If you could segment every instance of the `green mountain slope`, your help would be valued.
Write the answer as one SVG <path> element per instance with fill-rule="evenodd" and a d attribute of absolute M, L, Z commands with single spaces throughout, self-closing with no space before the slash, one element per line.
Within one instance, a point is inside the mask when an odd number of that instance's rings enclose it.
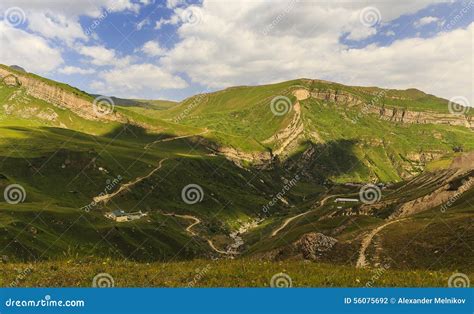
<path fill-rule="evenodd" d="M 11 261 L 76 260 L 99 257 L 133 261 L 167 261 L 234 257 L 259 258 L 283 260 L 302 257 L 293 244 L 309 233 L 319 232 L 337 239 L 339 244 L 330 252 L 321 256 L 319 261 L 353 266 L 358 263 L 360 249 L 368 233 L 384 226 L 374 237 L 386 251 L 374 253 L 376 246 L 370 241 L 363 255 L 367 264 L 374 265 L 389 258 L 396 260 L 392 268 L 445 268 L 463 266 L 473 269 L 462 249 L 466 243 L 456 242 L 450 252 L 439 258 L 434 251 L 443 249 L 457 237 L 442 225 L 453 223 L 469 233 L 472 227 L 472 189 L 460 196 L 447 214 L 437 218 L 442 205 L 434 202 L 431 207 L 409 214 L 409 218 L 389 224 L 391 216 L 425 202 L 443 186 L 471 178 L 470 168 L 453 172 L 449 168 L 453 160 L 474 149 L 472 110 L 462 115 L 449 114 L 448 101 L 414 90 L 385 90 L 373 87 L 352 87 L 324 81 L 302 79 L 262 86 L 244 86 L 193 96 L 179 103 L 119 99 L 107 116 L 95 113 L 92 96 L 67 85 L 1 66 L 0 101 L 0 192 L 4 193 L 12 185 L 20 185 L 24 190 L 24 199 L 16 203 L 0 197 L 0 253 Z M 384 183 L 381 201 L 373 206 L 361 204 L 334 204 L 337 196 L 357 198 L 361 186 L 375 182 Z M 408 243 L 427 218 L 434 221 L 404 257 L 394 257 L 399 243 Z M 147 213 L 142 219 L 126 222 L 116 222 L 104 216 L 115 210 Z M 190 185 L 198 185 L 198 201 L 187 202 L 183 191 Z M 277 237 L 271 235 L 289 219 Z M 464 241 L 471 245 L 473 240 L 465 236 Z"/>

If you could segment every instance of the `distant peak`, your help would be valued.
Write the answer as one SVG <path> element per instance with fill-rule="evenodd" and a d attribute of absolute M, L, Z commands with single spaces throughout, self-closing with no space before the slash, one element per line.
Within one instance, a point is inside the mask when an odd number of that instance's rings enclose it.
<path fill-rule="evenodd" d="M 17 65 L 10 65 L 9 67 L 14 70 L 22 72 L 25 72 L 26 73 L 25 69 Z"/>

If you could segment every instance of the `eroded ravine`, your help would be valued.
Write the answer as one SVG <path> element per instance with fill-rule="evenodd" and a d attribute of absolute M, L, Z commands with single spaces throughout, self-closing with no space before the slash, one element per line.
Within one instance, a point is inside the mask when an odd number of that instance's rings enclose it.
<path fill-rule="evenodd" d="M 290 146 L 298 140 L 304 132 L 304 125 L 302 119 L 302 117 L 300 101 L 306 99 L 310 97 L 310 93 L 305 89 L 298 89 L 293 91 L 293 95 L 295 96 L 297 100 L 295 104 L 293 104 L 291 108 L 294 112 L 293 118 L 287 127 L 273 135 L 273 136 L 262 142 L 267 144 L 273 142 L 278 143 L 278 147 L 274 150 L 274 155 L 283 155 L 288 152 Z"/>

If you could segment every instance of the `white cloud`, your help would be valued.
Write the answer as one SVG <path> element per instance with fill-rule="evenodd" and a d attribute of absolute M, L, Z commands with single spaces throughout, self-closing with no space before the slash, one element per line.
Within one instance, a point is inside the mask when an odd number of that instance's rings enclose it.
<path fill-rule="evenodd" d="M 68 46 L 77 39 L 87 40 L 87 37 L 83 30 L 79 21 L 79 17 L 84 15 L 96 18 L 106 15 L 111 12 L 130 11 L 137 13 L 140 8 L 140 4 L 134 3 L 130 0 L 106 0 L 84 1 L 57 0 L 53 1 L 35 0 L 2 0 L 0 3 L 0 13 L 11 7 L 19 7 L 25 14 L 28 29 L 47 38 L 63 40 Z"/>
<path fill-rule="evenodd" d="M 125 56 L 102 45 L 84 44 L 84 31 L 79 24 L 79 16 L 86 15 L 96 18 L 105 12 L 131 11 L 136 12 L 150 1 L 109 0 L 87 1 L 49 1 L 47 5 L 41 0 L 4 0 L 0 5 L 20 6 L 26 10 L 27 25 L 36 33 L 29 34 L 21 30 L 10 30 L 0 33 L 1 47 L 10 47 L 0 51 L 0 62 L 20 64 L 28 69 L 47 71 L 57 68 L 62 62 L 59 49 L 53 49 L 48 42 L 36 35 L 65 42 L 85 57 L 85 61 L 96 66 L 107 66 L 112 69 L 98 74 L 102 80 L 91 83 L 96 90 L 122 96 L 172 88 L 187 87 L 186 81 L 172 73 L 185 73 L 193 82 L 213 88 L 245 84 L 259 84 L 287 80 L 300 77 L 321 78 L 348 84 L 403 88 L 414 87 L 448 98 L 459 95 L 472 98 L 472 38 L 473 26 L 447 33 L 436 34 L 431 39 L 414 38 L 395 41 L 389 46 L 381 47 L 374 45 L 359 49 L 349 49 L 339 40 L 343 37 L 353 40 L 360 40 L 375 35 L 379 27 L 405 14 L 411 14 L 433 3 L 422 1 L 381 1 L 376 3 L 335 1 L 330 4 L 314 1 L 245 1 L 204 1 L 199 5 L 188 5 L 185 1 L 169 0 L 166 4 L 172 15 L 156 22 L 156 29 L 168 24 L 177 26 L 177 42 L 172 49 L 166 50 L 153 40 L 148 42 L 138 49 L 150 56 L 160 57 L 155 64 L 137 64 L 137 57 Z M 380 13 L 380 23 L 368 26 L 361 22 L 360 13 L 368 6 L 375 6 Z M 59 72 L 80 72 L 91 70 L 85 67 L 64 67 Z M 418 25 L 441 22 L 429 16 L 417 20 Z M 20 42 L 31 41 L 29 46 L 11 42 L 17 35 Z M 394 36 L 393 31 L 386 31 L 385 36 Z M 192 19 L 185 13 L 193 11 Z"/>
<path fill-rule="evenodd" d="M 423 26 L 426 25 L 439 21 L 439 18 L 431 16 L 425 16 L 427 17 L 423 17 L 414 22 L 414 26 L 418 28 Z"/>
<path fill-rule="evenodd" d="M 427 39 L 415 38 L 396 41 L 390 46 L 386 47 L 371 46 L 364 49 L 354 49 L 345 51 L 341 54 L 339 66 L 334 69 L 335 73 L 347 73 L 353 77 L 347 80 L 348 84 L 371 85 L 377 85 L 382 87 L 401 88 L 408 88 L 413 87 L 448 99 L 454 96 L 462 96 L 473 99 L 473 58 L 472 36 L 474 29 L 473 23 L 465 29 L 460 29 L 447 33 L 442 33 L 435 37 Z"/>
<path fill-rule="evenodd" d="M 386 47 L 373 45 L 360 49 L 349 49 L 339 41 L 341 37 L 360 25 L 358 15 L 359 9 L 345 4 L 328 6 L 313 2 L 298 2 L 292 7 L 286 2 L 267 3 L 254 1 L 241 3 L 205 1 L 199 10 L 203 20 L 193 24 L 187 23 L 179 25 L 178 32 L 180 40 L 160 61 L 164 68 L 186 73 L 192 81 L 213 88 L 222 88 L 235 85 L 269 83 L 303 77 L 326 79 L 348 84 L 401 88 L 415 87 L 448 98 L 454 95 L 466 95 L 472 98 L 472 25 L 467 29 L 439 35 L 429 39 L 408 39 L 397 41 Z M 419 9 L 422 4 L 418 2 L 405 8 L 397 4 L 378 7 L 384 21 Z M 364 33 L 359 34 L 352 32 L 350 36 L 363 39 Z M 448 73 L 456 73 L 450 76 L 443 80 Z"/>
<path fill-rule="evenodd" d="M 166 3 L 166 7 L 170 9 L 172 9 L 182 5 L 185 5 L 186 3 L 186 1 L 184 0 L 167 0 Z"/>
<path fill-rule="evenodd" d="M 164 25 L 175 25 L 179 23 L 180 19 L 181 18 L 177 15 L 173 15 L 172 17 L 168 19 L 160 18 L 160 20 L 156 21 L 155 25 L 155 29 L 162 29 L 160 28 Z"/>
<path fill-rule="evenodd" d="M 43 11 L 39 12 L 31 12 L 28 16 L 28 28 L 48 38 L 59 39 L 64 41 L 68 44 L 71 44 L 73 40 L 78 39 L 86 40 L 87 36 L 85 35 L 79 22 L 69 19 L 63 15 L 47 11 Z"/>
<path fill-rule="evenodd" d="M 82 15 L 86 15 L 92 17 L 98 17 L 106 10 L 110 12 L 116 12 L 127 11 L 138 12 L 140 8 L 140 5 L 129 0 L 105 0 L 83 1 L 57 0 L 52 1 L 36 0 L 2 0 L 0 7 L 2 9 L 15 6 L 15 7 L 19 7 L 25 11 L 28 16 L 28 12 L 33 12 L 44 11 L 46 7 L 49 12 L 56 12 L 71 18 L 72 17 L 76 17 Z"/>
<path fill-rule="evenodd" d="M 156 41 L 149 41 L 145 43 L 141 49 L 141 51 L 150 56 L 156 57 L 159 56 L 163 56 L 166 54 L 167 50 L 161 47 L 159 43 Z"/>
<path fill-rule="evenodd" d="M 369 27 L 360 27 L 352 30 L 347 37 L 347 39 L 352 40 L 361 40 L 367 38 L 376 34 L 377 32 L 375 28 Z"/>
<path fill-rule="evenodd" d="M 24 67 L 27 71 L 39 73 L 44 72 L 48 72 L 53 70 L 63 63 L 60 51 L 51 47 L 46 40 L 33 34 L 30 34 L 20 29 L 11 27 L 2 21 L 0 21 L 0 63 L 9 65 L 15 64 Z"/>
<path fill-rule="evenodd" d="M 90 68 L 86 69 L 78 67 L 72 66 L 65 66 L 61 68 L 57 71 L 60 73 L 68 75 L 73 74 L 81 74 L 85 75 L 86 74 L 90 74 L 95 73 L 95 70 Z"/>
<path fill-rule="evenodd" d="M 139 97 L 147 93 L 151 90 L 156 91 L 167 89 L 175 89 L 184 88 L 188 86 L 184 80 L 178 76 L 174 75 L 155 65 L 151 64 L 134 64 L 124 68 L 117 68 L 100 73 L 99 76 L 102 80 L 92 82 L 91 87 L 100 93 L 122 97 L 131 97 L 130 94 Z"/>
<path fill-rule="evenodd" d="M 199 22 L 202 18 L 201 14 L 202 12 L 200 6 L 192 5 L 187 7 L 178 7 L 174 8 L 173 13 L 170 18 L 166 19 L 161 17 L 160 20 L 155 23 L 155 29 L 160 29 L 164 25 L 176 25 L 184 23 L 188 23 L 193 24 Z"/>
<path fill-rule="evenodd" d="M 144 26 L 150 25 L 150 19 L 148 18 L 146 18 L 141 21 L 142 22 L 137 23 L 136 28 L 137 30 L 141 30 Z"/>
<path fill-rule="evenodd" d="M 89 62 L 94 65 L 101 66 L 124 66 L 128 65 L 131 61 L 131 56 L 122 57 L 124 58 L 119 57 L 113 49 L 108 49 L 102 46 L 78 46 L 77 51 L 81 54 L 87 57 Z"/>

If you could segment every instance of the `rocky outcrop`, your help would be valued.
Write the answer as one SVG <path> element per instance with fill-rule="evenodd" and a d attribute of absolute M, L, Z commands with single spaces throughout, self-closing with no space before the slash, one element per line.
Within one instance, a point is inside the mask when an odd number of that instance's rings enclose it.
<path fill-rule="evenodd" d="M 11 86 L 20 86 L 25 89 L 27 93 L 33 97 L 46 101 L 60 108 L 66 108 L 73 112 L 79 116 L 89 120 L 102 120 L 115 121 L 123 123 L 129 123 L 128 119 L 121 115 L 115 112 L 108 114 L 102 114 L 98 113 L 94 110 L 92 101 L 85 98 L 85 96 L 79 95 L 58 86 L 56 86 L 40 79 L 35 78 L 30 75 L 17 73 L 0 67 L 0 78 L 6 83 L 8 82 Z"/>
<path fill-rule="evenodd" d="M 423 166 L 428 162 L 438 159 L 444 155 L 445 155 L 445 151 L 428 151 L 424 152 L 420 152 L 422 153 L 415 152 L 407 153 L 405 157 L 412 162 L 415 162 Z"/>
<path fill-rule="evenodd" d="M 474 129 L 474 120 L 472 116 L 462 115 L 448 114 L 426 111 L 421 112 L 408 110 L 401 108 L 384 106 L 380 106 L 362 101 L 359 97 L 350 93 L 344 91 L 329 89 L 317 89 L 311 92 L 311 97 L 321 100 L 333 102 L 337 104 L 345 105 L 350 107 L 357 106 L 362 106 L 362 112 L 366 114 L 371 114 L 378 115 L 380 119 L 387 121 L 414 124 L 444 124 L 449 125 L 462 126 Z"/>
<path fill-rule="evenodd" d="M 311 97 L 321 100 L 327 101 L 331 101 L 336 103 L 350 106 L 354 106 L 362 104 L 362 101 L 352 94 L 348 93 L 348 92 L 336 90 L 328 89 L 326 90 L 315 90 L 311 93 Z"/>
<path fill-rule="evenodd" d="M 309 91 L 305 89 L 298 89 L 293 91 L 293 94 L 297 99 L 296 103 L 292 106 L 292 110 L 294 113 L 292 119 L 288 125 L 288 126 L 278 132 L 271 137 L 261 142 L 265 144 L 271 143 L 275 143 L 276 149 L 275 147 L 274 154 L 277 156 L 283 155 L 287 155 L 298 142 L 298 139 L 302 136 L 304 131 L 304 127 L 303 122 L 301 116 L 301 109 L 300 100 L 304 100 L 310 97 Z"/>
<path fill-rule="evenodd" d="M 20 81 L 18 79 L 15 75 L 10 74 L 8 75 L 7 75 L 2 78 L 2 82 L 7 86 L 12 87 L 17 87 L 21 85 Z"/>
<path fill-rule="evenodd" d="M 413 200 L 405 203 L 401 206 L 389 217 L 390 219 L 404 217 L 408 216 L 442 205 L 441 211 L 446 211 L 456 200 L 460 198 L 463 193 L 474 188 L 474 171 L 472 171 L 463 177 L 459 183 L 455 178 L 440 188 L 431 193 Z"/>
<path fill-rule="evenodd" d="M 314 260 L 318 259 L 322 255 L 326 252 L 332 249 L 332 248 L 338 241 L 337 239 L 327 236 L 321 233 L 307 233 L 302 236 L 298 241 L 294 243 L 298 251 L 302 254 L 305 259 Z"/>
<path fill-rule="evenodd" d="M 434 112 L 423 112 L 411 111 L 399 108 L 388 108 L 384 106 L 380 107 L 369 104 L 364 104 L 364 111 L 365 113 L 378 115 L 380 119 L 387 121 L 404 123 L 415 124 L 442 124 L 460 126 L 466 127 L 474 129 L 474 121 L 471 116 L 438 113 Z"/>
<path fill-rule="evenodd" d="M 259 168 L 265 168 L 270 167 L 274 156 L 270 153 L 262 152 L 250 152 L 252 153 L 245 152 L 229 147 L 214 147 L 212 150 L 215 152 L 224 156 L 238 166 L 244 168 L 243 162 L 247 162 L 251 163 L 254 167 Z"/>
<path fill-rule="evenodd" d="M 34 106 L 23 108 L 16 108 L 19 106 L 5 104 L 7 105 L 2 105 L 6 115 L 16 114 L 19 117 L 26 119 L 37 118 L 47 121 L 57 121 L 58 115 L 54 110 L 50 108 L 42 109 L 38 107 Z"/>
<path fill-rule="evenodd" d="M 298 138 L 302 134 L 304 130 L 304 126 L 301 119 L 301 114 L 300 105 L 298 101 L 293 107 L 295 113 L 292 120 L 288 126 L 276 134 L 274 139 L 278 142 L 278 146 L 274 153 L 276 155 L 281 155 L 286 152 L 288 152 L 291 145 L 296 142 Z"/>

